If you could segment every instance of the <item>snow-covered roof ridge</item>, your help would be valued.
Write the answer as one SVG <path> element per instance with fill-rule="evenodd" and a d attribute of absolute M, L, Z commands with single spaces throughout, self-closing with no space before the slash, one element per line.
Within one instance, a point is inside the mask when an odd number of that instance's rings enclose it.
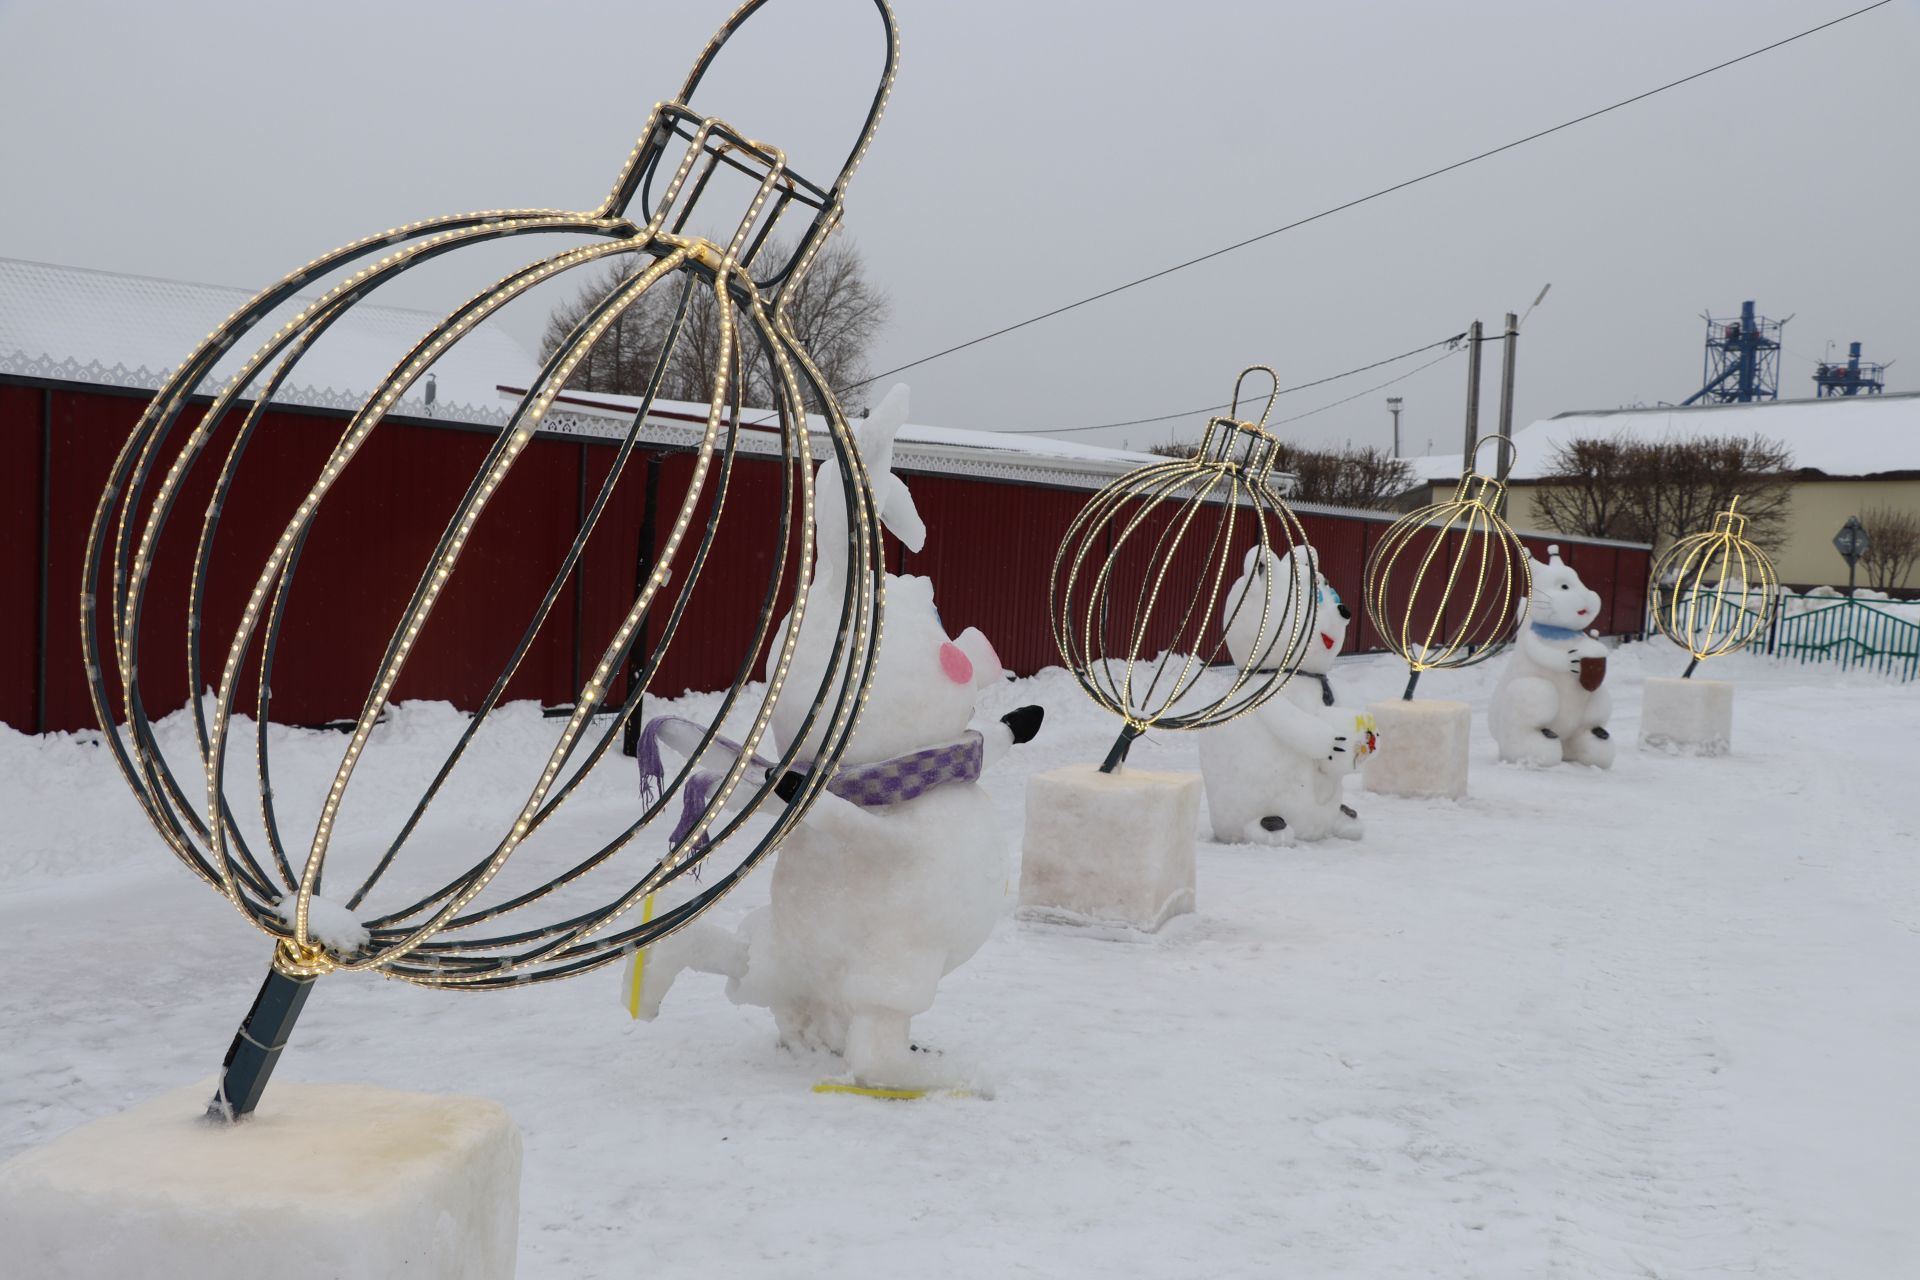
<path fill-rule="evenodd" d="M 1034 483 L 1054 483 L 1077 487 L 1099 487 L 1112 478 L 1146 464 L 1166 460 L 1155 455 L 1025 434 L 906 424 L 897 432 L 895 466 L 901 469 L 967 474 Z M 565 391 L 558 396 L 542 423 L 545 431 L 615 439 L 624 433 L 640 398 L 616 393 Z M 705 404 L 656 400 L 649 413 L 650 438 L 690 448 L 699 440 L 709 410 Z M 743 422 L 753 429 L 741 443 L 746 452 L 777 453 L 772 410 L 743 409 Z M 833 454 L 825 418 L 809 414 L 810 447 L 821 460 Z M 526 391 L 526 384 L 501 384 L 498 394 L 514 402 Z"/>
<path fill-rule="evenodd" d="M 1755 402 L 1738 404 L 1569 411 L 1533 423 L 1514 434 L 1516 457 L 1509 478 L 1519 481 L 1537 480 L 1549 472 L 1560 447 L 1576 439 L 1597 437 L 1657 442 L 1689 439 L 1712 435 L 1761 435 L 1789 448 L 1796 467 L 1835 476 L 1854 477 L 1920 471 L 1920 392 L 1865 396 Z M 1427 482 L 1457 478 L 1461 470 L 1461 454 L 1444 453 L 1411 460 L 1417 477 Z"/>
<path fill-rule="evenodd" d="M 0 373 L 145 390 L 156 389 L 192 348 L 255 293 L 251 290 L 0 256 Z M 438 318 L 432 311 L 363 301 L 346 312 L 307 352 L 275 399 L 289 404 L 355 409 Z M 529 374 L 535 363 L 519 343 L 496 325 L 481 323 L 434 364 L 437 418 L 492 425 L 506 421 L 495 388 L 500 380 Z M 421 383 L 394 408 L 400 414 L 427 414 Z M 222 382 L 246 355 L 238 349 L 224 358 L 202 390 Z M 282 309 L 289 312 L 313 300 L 301 297 Z M 264 321 L 259 333 L 270 333 L 275 324 Z"/>

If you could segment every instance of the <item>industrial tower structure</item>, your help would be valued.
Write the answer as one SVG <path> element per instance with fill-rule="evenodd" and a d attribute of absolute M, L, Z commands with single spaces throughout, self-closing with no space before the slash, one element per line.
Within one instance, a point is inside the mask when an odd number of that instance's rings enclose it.
<path fill-rule="evenodd" d="M 1846 363 L 1822 362 L 1815 369 L 1816 397 L 1823 398 L 1831 396 L 1878 395 L 1884 390 L 1886 364 L 1878 362 L 1861 362 L 1861 342 L 1852 342 L 1849 346 L 1849 357 Z"/>
<path fill-rule="evenodd" d="M 1739 319 L 1706 316 L 1707 332 L 1702 386 L 1681 404 L 1688 405 L 1698 402 L 1729 403 L 1777 399 L 1781 332 L 1786 321 L 1773 321 L 1755 314 L 1755 302 L 1744 301 Z"/>

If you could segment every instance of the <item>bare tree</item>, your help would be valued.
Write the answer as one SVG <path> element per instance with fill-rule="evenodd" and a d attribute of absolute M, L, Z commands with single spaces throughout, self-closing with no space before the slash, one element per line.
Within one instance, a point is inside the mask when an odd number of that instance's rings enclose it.
<path fill-rule="evenodd" d="M 868 279 L 858 250 L 846 240 L 835 240 L 818 253 L 809 273 L 787 301 L 786 314 L 797 336 L 848 413 L 864 408 L 868 351 L 889 318 L 891 305 L 884 292 Z M 655 286 L 613 324 L 577 368 L 569 384 L 576 389 L 641 395 L 671 329 L 683 286 L 675 280 Z M 660 387 L 665 399 L 706 402 L 717 373 L 719 361 L 719 317 L 710 286 L 697 283 Z M 600 273 L 575 298 L 550 312 L 542 340 L 543 359 L 562 344 L 575 327 L 619 286 L 650 263 L 644 260 Z M 767 353 L 743 328 L 735 327 L 740 339 L 736 376 L 743 403 L 756 409 L 772 406 L 777 376 Z M 792 251 L 771 241 L 758 260 L 779 263 Z"/>
<path fill-rule="evenodd" d="M 1860 518 L 1870 540 L 1869 548 L 1861 558 L 1870 585 L 1875 589 L 1888 592 L 1905 589 L 1912 571 L 1920 561 L 1920 511 L 1910 508 L 1876 506 L 1862 511 Z"/>
<path fill-rule="evenodd" d="M 1594 537 L 1637 539 L 1644 537 L 1629 511 L 1627 491 L 1634 478 L 1635 459 L 1632 447 L 1620 439 L 1588 438 L 1573 439 L 1556 447 L 1555 454 L 1534 491 L 1535 504 L 1545 522 L 1564 533 Z"/>
<path fill-rule="evenodd" d="M 1777 547 L 1785 535 L 1795 474 L 1791 452 L 1783 444 L 1758 436 L 1721 436 L 1662 442 L 1596 437 L 1574 439 L 1561 446 L 1536 492 L 1536 504 L 1546 521 L 1563 532 L 1593 536 L 1637 538 L 1660 546 L 1711 527 L 1714 516 L 1739 500 L 1738 513 L 1747 519 L 1747 536 L 1765 548 Z"/>
<path fill-rule="evenodd" d="M 1281 444 L 1276 456 L 1275 468 L 1295 476 L 1291 496 L 1298 501 L 1367 510 L 1390 510 L 1396 499 L 1413 484 L 1412 466 L 1381 449 L 1369 447 L 1317 450 Z M 1171 440 L 1147 447 L 1155 455 L 1178 458 L 1195 456 L 1199 445 Z"/>
<path fill-rule="evenodd" d="M 1709 530 L 1715 515 L 1732 507 L 1738 498 L 1738 514 L 1746 518 L 1746 537 L 1766 549 L 1778 548 L 1786 533 L 1795 473 L 1791 451 L 1781 443 L 1757 436 L 1702 437 L 1688 440 L 1630 445 L 1629 477 L 1625 506 L 1634 524 L 1657 548 L 1689 534 Z"/>
<path fill-rule="evenodd" d="M 1369 446 L 1327 450 L 1299 448 L 1282 444 L 1275 465 L 1295 475 L 1292 497 L 1303 502 L 1365 510 L 1392 510 L 1396 499 L 1414 483 L 1412 466 L 1383 449 Z"/>

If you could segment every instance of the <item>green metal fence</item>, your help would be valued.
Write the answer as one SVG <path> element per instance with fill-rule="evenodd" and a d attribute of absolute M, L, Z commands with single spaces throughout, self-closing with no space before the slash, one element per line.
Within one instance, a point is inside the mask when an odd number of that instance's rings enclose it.
<path fill-rule="evenodd" d="M 1824 596 L 1786 595 L 1780 597 L 1764 641 L 1764 651 L 1770 655 L 1806 662 L 1831 662 L 1843 668 L 1873 670 L 1904 681 L 1920 678 L 1920 624 L 1901 616 L 1886 607 L 1887 602 Z M 1696 607 L 1703 611 L 1702 624 L 1709 622 L 1704 612 L 1713 611 L 1715 623 L 1732 621 L 1717 611 L 1732 611 L 1752 617 L 1759 601 L 1732 597 L 1714 599 L 1704 590 Z M 1655 592 L 1655 605 L 1662 593 Z"/>
<path fill-rule="evenodd" d="M 1844 668 L 1864 667 L 1908 681 L 1920 674 L 1920 626 L 1886 609 L 1883 602 L 1827 597 L 1787 596 L 1783 613 L 1777 616 L 1769 640 L 1769 652 L 1804 661 L 1836 662 Z"/>

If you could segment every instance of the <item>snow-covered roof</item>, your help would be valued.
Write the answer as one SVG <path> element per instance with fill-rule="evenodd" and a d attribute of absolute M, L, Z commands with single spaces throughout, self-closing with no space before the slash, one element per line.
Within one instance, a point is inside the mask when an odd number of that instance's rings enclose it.
<path fill-rule="evenodd" d="M 1138 466 L 1166 460 L 1155 455 L 1023 434 L 904 424 L 896 435 L 895 466 L 901 470 L 973 474 L 1034 483 L 1054 483 L 1094 488 Z M 568 391 L 558 396 L 542 423 L 546 431 L 619 439 L 641 401 L 635 397 L 609 393 Z M 656 400 L 650 412 L 647 439 L 692 447 L 702 435 L 709 409 L 703 404 Z M 762 429 L 750 433 L 741 446 L 749 452 L 777 453 L 772 411 L 747 409 L 741 414 L 746 425 Z M 809 416 L 811 447 L 820 458 L 832 454 L 824 418 Z M 504 383 L 497 389 L 504 402 L 517 402 L 527 388 L 523 383 Z"/>
<path fill-rule="evenodd" d="M 192 348 L 248 299 L 255 291 L 0 257 L 0 372 L 153 390 Z M 442 317 L 428 311 L 364 302 L 349 309 L 307 352 L 277 399 L 297 404 L 356 409 L 411 345 Z M 483 322 L 431 366 L 436 382 L 435 417 L 493 424 L 504 420 L 496 388 L 502 380 L 526 380 L 537 368 L 528 351 L 496 325 Z M 254 347 L 245 342 L 216 367 L 215 381 L 222 381 Z M 424 414 L 423 381 L 396 408 L 402 414 Z M 263 339 L 278 323 L 255 330 Z M 284 309 L 289 313 L 312 299 L 302 299 Z"/>
<path fill-rule="evenodd" d="M 1516 456 L 1510 478 L 1521 481 L 1538 479 L 1551 468 L 1558 447 L 1577 438 L 1603 437 L 1658 442 L 1714 435 L 1759 435 L 1787 446 L 1796 466 L 1834 476 L 1861 476 L 1920 470 L 1920 393 L 1908 393 L 1711 405 L 1570 412 L 1534 423 L 1514 433 Z M 1429 481 L 1456 480 L 1461 473 L 1460 453 L 1412 459 L 1416 477 Z M 1483 447 L 1479 461 L 1483 470 L 1493 467 L 1497 445 Z"/>

